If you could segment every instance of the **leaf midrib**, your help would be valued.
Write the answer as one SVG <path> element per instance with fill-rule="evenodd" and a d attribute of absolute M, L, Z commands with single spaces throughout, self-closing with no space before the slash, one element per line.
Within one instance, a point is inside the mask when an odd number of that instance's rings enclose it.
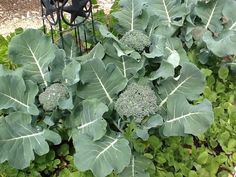
<path fill-rule="evenodd" d="M 10 95 L 8 95 L 2 92 L 0 92 L 0 94 L 1 94 L 6 97 L 21 105 L 27 108 L 28 110 L 29 106 L 22 102 L 18 100 Z"/>
<path fill-rule="evenodd" d="M 99 77 L 97 73 L 91 64 L 90 65 L 98 81 L 106 95 L 110 103 L 114 102 L 113 101 L 113 100 L 106 89 L 103 83 Z"/>
<path fill-rule="evenodd" d="M 33 137 L 38 136 L 44 134 L 44 131 L 36 133 L 30 135 L 26 135 L 13 138 L 10 139 L 0 140 L 0 142 L 4 142 L 15 141 L 16 139 L 16 141 L 20 139 L 30 138 Z"/>
<path fill-rule="evenodd" d="M 207 23 L 205 27 L 205 29 L 208 29 L 209 26 L 213 17 L 217 4 L 217 0 L 212 10 Z"/>
<path fill-rule="evenodd" d="M 98 154 L 95 159 L 97 159 L 103 154 L 107 151 L 112 147 L 114 146 L 114 143 L 115 145 L 118 141 L 118 139 L 114 139 L 111 143 Z"/>
<path fill-rule="evenodd" d="M 169 14 L 165 0 L 162 0 L 165 10 L 167 19 L 168 21 L 168 26 L 172 25 L 171 24 L 171 19 L 169 15 Z"/>
<path fill-rule="evenodd" d="M 33 59 L 34 59 L 35 63 L 37 66 L 41 76 L 43 80 L 45 86 L 47 87 L 48 85 L 46 80 L 45 79 L 44 74 L 38 61 L 32 49 L 26 41 L 26 44 L 31 54 Z"/>
<path fill-rule="evenodd" d="M 94 119 L 96 120 L 91 121 L 81 125 L 82 126 L 77 127 L 78 130 L 83 129 L 86 127 L 87 127 L 97 122 L 99 119 Z"/>
<path fill-rule="evenodd" d="M 134 0 L 130 0 L 132 1 L 131 4 L 131 31 L 135 30 L 134 29 Z"/>
<path fill-rule="evenodd" d="M 202 112 L 196 112 L 192 113 L 189 113 L 178 117 L 174 117 L 173 119 L 166 121 L 166 123 L 169 123 L 181 120 L 182 119 L 187 119 L 185 118 L 190 117 L 194 115 L 202 114 Z"/>
<path fill-rule="evenodd" d="M 160 107 L 162 107 L 167 101 L 169 96 L 173 95 L 183 84 L 189 80 L 192 76 L 189 77 L 184 80 L 173 90 L 167 95 L 165 99 L 163 99 L 159 106 Z"/>

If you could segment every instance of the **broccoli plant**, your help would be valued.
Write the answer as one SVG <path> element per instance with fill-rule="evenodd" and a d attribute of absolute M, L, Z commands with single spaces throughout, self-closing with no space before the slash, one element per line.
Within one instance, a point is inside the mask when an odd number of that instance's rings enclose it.
<path fill-rule="evenodd" d="M 120 40 L 120 42 L 125 44 L 129 47 L 132 48 L 137 51 L 141 52 L 146 48 L 148 48 L 151 44 L 150 38 L 145 34 L 138 30 L 134 30 L 126 32 Z"/>
<path fill-rule="evenodd" d="M 136 122 L 141 122 L 142 119 L 147 116 L 154 115 L 157 111 L 158 110 L 157 99 L 155 92 L 148 86 L 144 86 L 139 84 L 133 83 L 129 85 L 128 85 L 124 92 L 120 94 L 118 99 L 116 100 L 115 105 L 115 109 L 119 115 L 119 116 L 124 117 L 132 117 L 134 118 Z"/>
<path fill-rule="evenodd" d="M 58 103 L 60 100 L 64 100 L 68 99 L 69 95 L 69 93 L 66 87 L 63 85 L 59 83 L 55 83 L 46 88 L 46 90 L 40 94 L 39 95 L 39 103 L 43 105 L 43 109 L 46 111 L 52 111 L 57 107 Z"/>
<path fill-rule="evenodd" d="M 173 136 L 202 135 L 213 123 L 214 117 L 210 101 L 201 98 L 205 84 L 205 77 L 198 67 L 189 61 L 189 49 L 193 45 L 202 51 L 219 57 L 235 54 L 233 40 L 235 25 L 235 18 L 228 16 L 232 9 L 230 5 L 234 6 L 236 1 L 230 0 L 224 4 L 220 1 L 204 1 L 152 0 L 120 0 L 120 10 L 111 14 L 119 21 L 114 28 L 114 34 L 108 31 L 105 25 L 100 24 L 97 26 L 100 33 L 101 41 L 88 53 L 80 57 L 70 53 L 77 50 L 75 42 L 71 41 L 65 44 L 65 50 L 59 48 L 47 36 L 36 30 L 30 29 L 12 39 L 9 45 L 9 57 L 14 64 L 18 64 L 19 68 L 14 71 L 9 71 L 0 66 L 0 98 L 0 110 L 1 114 L 0 123 L 0 163 L 8 161 L 10 165 L 18 169 L 26 168 L 34 158 L 36 154 L 41 156 L 49 151 L 49 142 L 59 145 L 62 139 L 64 143 L 72 139 L 73 143 L 75 166 L 81 171 L 91 171 L 95 177 L 104 177 L 111 174 L 119 177 L 135 176 L 150 177 L 149 166 L 152 166 L 147 154 L 141 153 L 135 143 L 148 140 L 150 135 L 168 137 Z M 219 13 L 228 19 L 223 25 L 218 25 Z M 230 47 L 225 51 L 220 42 L 221 38 L 224 43 L 230 41 Z M 194 36 L 197 30 L 201 30 L 200 36 Z M 65 37 L 68 41 L 73 38 Z M 218 41 L 218 31 L 220 35 Z"/>

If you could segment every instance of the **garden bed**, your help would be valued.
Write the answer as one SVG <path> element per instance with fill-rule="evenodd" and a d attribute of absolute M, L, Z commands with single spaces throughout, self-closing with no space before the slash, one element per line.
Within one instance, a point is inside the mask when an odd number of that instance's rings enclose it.
<path fill-rule="evenodd" d="M 54 42 L 40 30 L 32 29 L 19 30 L 7 37 L 0 36 L 0 83 L 0 126 L 0 177 L 15 177 L 21 176 L 28 177 L 56 176 L 97 177 L 232 177 L 236 161 L 236 107 L 235 103 L 236 99 L 236 39 L 236 16 L 232 13 L 236 7 L 235 0 L 221 1 L 172 1 L 152 0 L 145 2 L 141 0 L 122 0 L 116 1 L 112 9 L 112 13 L 106 15 L 101 9 L 94 12 L 95 24 L 90 19 L 76 30 L 84 32 L 79 41 L 74 40 L 79 38 L 73 33 L 67 33 L 62 37 L 65 42 L 62 46 L 61 36 L 55 32 Z M 93 34 L 93 23 L 96 27 Z"/>

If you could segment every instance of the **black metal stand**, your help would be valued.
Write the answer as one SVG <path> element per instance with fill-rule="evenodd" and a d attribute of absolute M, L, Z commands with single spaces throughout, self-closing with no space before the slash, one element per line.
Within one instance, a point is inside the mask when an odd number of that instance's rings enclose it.
<path fill-rule="evenodd" d="M 85 21 L 89 19 L 91 20 L 94 41 L 96 41 L 95 31 L 92 10 L 92 1 L 90 0 L 40 0 L 41 2 L 42 14 L 44 31 L 46 34 L 46 30 L 45 19 L 49 22 L 51 34 L 52 41 L 55 42 L 55 33 L 58 32 L 60 37 L 61 45 L 61 46 L 64 50 L 64 43 L 65 45 L 64 39 L 64 35 L 66 32 L 74 30 L 74 34 L 76 43 L 78 45 L 81 54 L 88 51 L 88 44 L 87 37 L 86 28 L 83 28 L 83 33 L 81 33 L 81 31 L 80 26 L 85 25 Z M 83 39 L 82 41 L 81 34 L 83 34 Z"/>

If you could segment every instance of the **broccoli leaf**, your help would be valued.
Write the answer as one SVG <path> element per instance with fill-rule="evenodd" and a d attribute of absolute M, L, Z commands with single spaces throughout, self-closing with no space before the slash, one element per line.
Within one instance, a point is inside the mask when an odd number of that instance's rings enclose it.
<path fill-rule="evenodd" d="M 162 57 L 168 62 L 173 65 L 174 68 L 178 66 L 179 65 L 181 65 L 187 61 L 188 61 L 188 59 L 185 51 L 182 44 L 181 40 L 180 40 L 177 38 L 169 38 L 159 35 L 153 34 L 152 37 L 152 44 L 150 47 L 150 53 L 145 53 L 145 56 L 149 58 Z"/>
<path fill-rule="evenodd" d="M 135 29 L 138 30 L 143 30 L 146 28 L 148 19 L 147 20 L 148 16 L 143 13 L 143 15 L 144 19 L 137 17 L 140 17 L 144 8 L 144 6 L 146 2 L 142 0 L 120 0 L 120 5 L 122 8 L 122 10 L 118 12 L 113 13 L 112 15 L 119 20 L 119 24 L 126 29 L 131 31 Z"/>
<path fill-rule="evenodd" d="M 165 49 L 164 58 L 167 58 L 167 61 L 171 63 L 170 61 L 173 61 L 173 57 L 175 61 L 175 63 L 176 64 L 172 63 L 174 67 L 181 65 L 181 66 L 185 63 L 189 61 L 188 56 L 187 58 L 186 52 L 180 39 L 171 37 L 173 38 L 168 38 L 166 44 Z"/>
<path fill-rule="evenodd" d="M 150 11 L 151 15 L 155 15 L 159 17 L 158 20 L 159 24 L 163 25 L 161 26 L 166 26 L 170 27 L 173 25 L 178 26 L 182 26 L 184 20 L 186 15 L 187 15 L 187 9 L 185 4 L 178 0 L 147 0 L 148 4 L 148 8 Z"/>
<path fill-rule="evenodd" d="M 106 135 L 101 139 L 97 141 L 93 141 L 89 136 L 85 135 L 79 135 L 75 134 L 73 137 L 73 141 L 76 152 L 75 157 L 75 164 L 79 170 L 83 171 L 90 170 L 92 171 L 95 177 L 104 177 L 110 174 L 113 170 L 117 173 L 122 172 L 125 167 L 129 165 L 131 156 L 131 150 L 129 146 L 129 142 L 125 139 L 119 136 Z"/>
<path fill-rule="evenodd" d="M 54 51 L 55 53 L 54 46 L 51 42 L 50 38 L 46 37 L 43 33 L 37 30 L 32 29 L 28 29 L 23 33 L 14 37 L 10 43 L 9 46 L 9 55 L 13 62 L 17 64 L 22 64 L 24 69 L 25 75 L 32 80 L 41 84 L 42 82 L 45 86 L 49 86 L 48 85 L 47 81 L 50 79 L 45 76 L 47 76 L 49 64 L 54 60 L 55 56 Z"/>
<path fill-rule="evenodd" d="M 84 62 L 81 67 L 80 75 L 83 85 L 80 85 L 78 89 L 78 96 L 85 99 L 94 98 L 96 98 L 108 104 L 112 103 L 113 101 L 114 96 L 124 89 L 126 87 L 127 83 L 127 79 L 123 76 L 121 72 L 115 65 L 111 64 L 109 64 L 106 69 L 105 66 L 103 62 L 99 59 L 94 58 L 94 59 Z"/>
<path fill-rule="evenodd" d="M 74 108 L 73 99 L 72 90 L 68 90 L 68 98 L 64 99 L 66 98 L 61 98 L 58 100 L 58 104 L 59 108 L 63 110 L 67 109 L 70 110 Z"/>
<path fill-rule="evenodd" d="M 131 55 L 135 54 L 136 56 L 137 52 L 133 50 L 135 49 L 133 49 L 129 47 L 123 43 L 109 31 L 108 31 L 107 27 L 103 25 L 99 25 L 99 30 L 102 36 L 109 39 L 108 42 L 105 43 L 104 46 L 106 49 L 107 51 L 107 48 L 108 48 L 110 51 L 111 47 L 107 47 L 109 45 L 113 45 L 115 47 L 116 51 L 114 51 L 119 57 L 123 55 L 128 55 L 133 54 Z M 104 51 L 103 49 L 102 51 Z M 139 55 L 138 57 L 140 57 Z"/>
<path fill-rule="evenodd" d="M 225 1 L 223 0 L 215 0 L 217 1 L 213 1 L 208 3 L 200 2 L 199 1 L 196 7 L 195 6 L 195 11 L 196 15 L 200 17 L 204 25 L 205 30 L 206 29 L 210 29 L 213 32 L 220 32 L 223 28 L 222 23 L 221 25 L 220 19 L 222 15 L 222 12 L 223 6 L 225 3 Z"/>
<path fill-rule="evenodd" d="M 182 95 L 173 95 L 168 99 L 167 106 L 167 116 L 161 129 L 163 131 L 163 135 L 166 136 L 183 136 L 186 134 L 191 134 L 196 136 L 206 131 L 213 122 L 214 121 L 214 117 L 211 104 L 208 100 L 204 100 L 201 104 L 195 105 L 193 105 L 189 104 L 185 97 Z"/>
<path fill-rule="evenodd" d="M 223 57 L 228 55 L 232 55 L 236 54 L 236 32 L 234 31 L 225 31 L 220 34 L 220 37 L 219 37 L 215 39 L 213 38 L 211 33 L 209 32 L 205 33 L 203 37 L 203 40 L 206 44 L 209 50 L 210 50 L 216 55 L 220 57 Z"/>
<path fill-rule="evenodd" d="M 107 65 L 114 63 L 122 72 L 123 76 L 128 79 L 132 78 L 140 69 L 142 69 L 145 60 L 144 59 L 139 61 L 131 57 L 126 56 L 118 57 L 109 57 L 109 56 L 105 58 L 104 61 Z"/>
<path fill-rule="evenodd" d="M 235 11 L 236 6 L 236 2 L 234 1 L 229 0 L 229 1 L 223 3 L 224 5 L 223 10 L 219 11 L 223 14 L 223 18 L 227 19 L 226 20 L 226 25 L 225 23 L 226 30 L 225 30 L 218 35 L 217 37 L 213 38 L 212 34 L 209 32 L 208 32 L 203 35 L 203 40 L 206 44 L 208 49 L 212 52 L 217 56 L 222 57 L 229 55 L 234 55 L 236 52 L 236 39 L 235 41 L 236 33 L 236 17 L 233 12 Z M 215 3 L 222 3 L 221 1 L 217 1 Z M 218 16 L 218 22 L 220 17 L 221 16 Z"/>
<path fill-rule="evenodd" d="M 227 23 L 227 29 L 231 30 L 236 31 L 236 15 L 235 11 L 236 7 L 236 1 L 232 0 L 229 0 L 225 2 L 225 5 L 222 12 L 224 17 L 225 19 L 226 17 Z"/>
<path fill-rule="evenodd" d="M 163 123 L 163 119 L 160 115 L 156 114 L 157 115 L 154 115 L 149 118 L 147 118 L 149 119 L 145 121 L 147 122 L 141 123 L 140 128 L 139 127 L 136 131 L 137 136 L 141 138 L 145 141 L 147 141 L 149 137 L 149 135 L 148 131 L 152 128 L 156 128 L 157 126 L 161 126 Z"/>
<path fill-rule="evenodd" d="M 164 55 L 167 39 L 164 36 L 160 35 L 152 35 L 152 44 L 149 49 L 150 52 L 148 53 L 145 52 L 144 55 L 149 58 L 151 58 L 160 57 Z"/>
<path fill-rule="evenodd" d="M 63 50 L 58 48 L 59 47 L 54 46 L 54 51 L 55 57 L 56 59 L 51 62 L 49 66 L 50 70 L 49 77 L 50 77 L 50 81 L 51 83 L 55 82 L 59 82 L 63 81 L 62 72 L 65 67 L 66 64 L 65 59 L 66 55 L 64 50 L 63 52 Z"/>
<path fill-rule="evenodd" d="M 174 77 L 174 69 L 173 65 L 166 61 L 167 60 L 162 60 L 160 67 L 158 68 L 159 69 L 151 73 L 149 79 L 151 80 L 155 80 L 159 78 L 167 79 L 169 77 Z"/>
<path fill-rule="evenodd" d="M 74 37 L 70 34 L 66 34 L 68 35 L 65 35 L 63 40 L 64 50 L 66 54 L 66 56 L 68 60 L 72 60 L 78 57 L 80 52 L 78 46 L 75 41 Z"/>
<path fill-rule="evenodd" d="M 103 37 L 108 38 L 110 38 L 118 42 L 119 42 L 119 39 L 115 36 L 108 30 L 107 26 L 100 24 L 98 26 L 99 31 Z"/>
<path fill-rule="evenodd" d="M 93 140 L 94 141 L 98 140 L 104 136 L 106 132 L 107 123 L 106 120 L 103 119 L 103 114 L 108 111 L 108 107 L 104 104 L 100 102 L 97 100 L 84 100 L 82 103 L 83 109 L 82 111 L 78 111 L 76 108 L 73 115 L 73 123 L 76 124 L 72 126 L 76 126 L 74 133 L 79 134 L 85 134 L 90 136 Z"/>
<path fill-rule="evenodd" d="M 73 85 L 79 82 L 80 80 L 79 72 L 81 68 L 81 67 L 80 63 L 75 60 L 72 61 L 66 65 L 62 73 L 64 79 L 66 84 L 70 86 L 71 85 Z"/>
<path fill-rule="evenodd" d="M 142 156 L 138 155 L 133 155 L 131 161 L 131 162 L 128 167 L 126 167 L 122 173 L 118 175 L 121 177 L 150 177 L 149 173 L 145 171 L 150 167 L 150 163 L 153 163 L 150 160 Z"/>
<path fill-rule="evenodd" d="M 180 94 L 184 95 L 187 99 L 192 100 L 197 99 L 203 91 L 204 87 L 204 82 L 205 80 L 203 75 L 199 69 L 194 65 L 190 63 L 184 63 L 182 67 L 179 78 L 177 80 L 173 78 L 169 78 L 163 81 L 160 86 L 159 89 L 160 97 L 161 101 L 159 105 L 161 107 L 166 103 L 168 99 L 171 95 Z"/>
<path fill-rule="evenodd" d="M 31 126 L 31 121 L 32 119 L 30 115 L 19 112 L 14 112 L 16 113 L 12 113 L 6 117 L 0 119 L 0 163 L 5 162 L 3 161 L 8 161 L 10 165 L 17 169 L 21 169 L 25 168 L 30 165 L 30 161 L 35 159 L 35 155 L 34 157 L 34 152 L 39 155 L 43 155 L 49 152 L 49 146 L 46 140 L 53 142 L 55 144 L 60 144 L 61 140 L 60 136 L 54 132 L 47 129 L 39 130 Z"/>
<path fill-rule="evenodd" d="M 143 67 L 145 59 L 141 59 L 140 61 L 140 55 L 138 54 L 136 60 L 135 58 L 124 54 L 120 56 L 117 55 L 119 49 L 120 53 L 125 53 L 122 49 L 118 47 L 118 45 L 116 43 L 108 42 L 104 44 L 104 46 L 106 50 L 106 56 L 103 60 L 106 65 L 113 64 L 114 64 L 119 68 L 125 78 L 129 79 L 131 78 Z M 117 47 L 112 47 L 115 46 L 117 45 Z M 131 54 L 135 54 L 134 52 Z M 113 44 L 113 46 L 111 45 Z"/>
<path fill-rule="evenodd" d="M 103 45 L 102 46 L 99 42 L 89 53 L 81 56 L 77 58 L 77 60 L 82 61 L 86 61 L 94 58 L 101 59 L 104 57 L 105 53 Z"/>
<path fill-rule="evenodd" d="M 16 110 L 20 110 L 20 111 L 34 115 L 39 115 L 39 111 L 35 104 L 34 106 L 35 98 L 38 92 L 38 88 L 35 84 L 30 81 L 25 82 L 21 76 L 6 74 L 8 75 L 4 75 L 0 76 L 0 82 L 5 84 L 0 84 L 0 98 L 1 96 L 0 103 L 0 109 L 5 109 L 12 108 Z"/>

